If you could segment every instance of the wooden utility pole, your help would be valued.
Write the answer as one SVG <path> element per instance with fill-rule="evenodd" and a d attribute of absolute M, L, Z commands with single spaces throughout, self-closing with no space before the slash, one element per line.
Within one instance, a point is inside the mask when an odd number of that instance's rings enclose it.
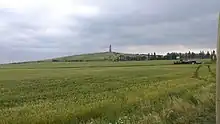
<path fill-rule="evenodd" d="M 218 22 L 218 26 L 217 41 L 217 63 L 216 67 L 217 65 L 216 70 L 216 124 L 220 124 L 220 12 L 219 15 Z"/>

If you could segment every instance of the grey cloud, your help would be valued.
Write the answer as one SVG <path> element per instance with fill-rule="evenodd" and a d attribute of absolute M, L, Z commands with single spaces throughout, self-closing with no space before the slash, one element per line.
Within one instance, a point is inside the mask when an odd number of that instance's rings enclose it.
<path fill-rule="evenodd" d="M 91 19 L 80 19 L 84 26 L 80 37 L 86 37 L 89 41 L 95 40 L 101 44 L 104 42 L 107 44 L 112 43 L 116 45 L 137 44 L 148 45 L 171 44 L 178 44 L 185 45 L 193 47 L 215 47 L 215 43 L 217 22 L 217 16 L 212 16 L 217 14 L 217 10 L 220 10 L 220 2 L 216 0 L 213 0 L 209 2 L 194 1 L 192 2 L 188 1 L 182 2 L 178 1 L 173 3 L 169 2 L 171 5 L 165 6 L 160 5 L 161 9 L 161 13 L 153 14 L 144 13 L 144 8 L 138 8 L 141 10 L 132 13 L 128 13 L 124 15 L 117 16 L 103 17 Z M 167 12 L 163 12 L 163 8 L 167 10 Z M 175 5 L 174 8 L 172 5 Z M 140 4 L 144 4 L 144 2 Z M 196 20 L 192 19 L 198 19 Z"/>
<path fill-rule="evenodd" d="M 217 28 L 217 14 L 220 9 L 220 0 L 208 0 L 204 1 L 198 0 L 136 0 L 109 0 L 84 0 L 84 3 L 100 7 L 100 14 L 94 17 L 86 18 L 73 15 L 68 18 L 60 25 L 51 25 L 46 19 L 47 18 L 43 10 L 37 9 L 32 12 L 24 13 L 19 13 L 12 9 L 4 9 L 0 8 L 0 30 L 1 56 L 5 56 L 0 61 L 7 60 L 30 60 L 56 56 L 76 54 L 90 52 L 102 51 L 110 44 L 112 44 L 116 47 L 121 47 L 121 48 L 133 45 L 150 45 L 154 46 L 163 45 L 182 45 L 193 48 L 215 48 Z M 14 53 L 20 54 L 15 57 Z M 79 23 L 76 25 L 73 23 L 75 22 Z"/>

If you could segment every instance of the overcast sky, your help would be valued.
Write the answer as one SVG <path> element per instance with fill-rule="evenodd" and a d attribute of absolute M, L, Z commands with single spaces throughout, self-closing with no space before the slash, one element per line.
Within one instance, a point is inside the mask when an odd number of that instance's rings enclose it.
<path fill-rule="evenodd" d="M 60 56 L 85 53 L 100 52 L 108 50 L 108 46 L 112 43 L 113 51 L 133 53 L 143 53 L 154 52 L 161 53 L 175 51 L 186 51 L 191 50 L 196 51 L 214 49 L 216 48 L 217 21 L 218 13 L 220 10 L 220 0 L 0 0 L 0 63 L 15 61 L 35 60 Z"/>

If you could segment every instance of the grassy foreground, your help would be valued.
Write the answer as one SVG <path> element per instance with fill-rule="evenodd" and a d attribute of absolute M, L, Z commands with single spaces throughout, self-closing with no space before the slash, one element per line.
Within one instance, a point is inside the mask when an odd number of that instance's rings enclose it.
<path fill-rule="evenodd" d="M 200 75 L 204 78 L 200 79 L 192 78 L 192 74 L 198 65 L 169 65 L 170 61 L 152 61 L 150 62 L 123 62 L 115 63 L 111 62 L 87 63 L 47 63 L 35 64 L 13 65 L 3 65 L 0 69 L 0 124 L 70 124 L 74 123 L 103 124 L 115 123 L 138 124 L 182 124 L 191 123 L 189 124 L 215 123 L 215 83 L 214 78 L 210 76 L 206 68 L 200 69 Z M 213 71 L 216 65 L 211 65 Z"/>

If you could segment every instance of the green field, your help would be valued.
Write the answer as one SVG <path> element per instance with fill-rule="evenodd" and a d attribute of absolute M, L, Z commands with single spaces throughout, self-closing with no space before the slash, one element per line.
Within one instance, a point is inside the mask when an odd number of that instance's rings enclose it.
<path fill-rule="evenodd" d="M 215 124 L 215 80 L 205 68 L 201 68 L 200 73 L 201 78 L 191 78 L 198 65 L 172 65 L 172 61 L 146 61 L 144 62 L 92 62 L 70 63 L 53 63 L 49 62 L 41 63 L 17 64 L 0 65 L 0 89 L 1 93 L 0 100 L 0 124 L 72 124 L 76 123 L 97 124 L 149 124 L 199 124 L 206 123 Z M 215 70 L 215 65 L 211 65 L 211 69 Z"/>

